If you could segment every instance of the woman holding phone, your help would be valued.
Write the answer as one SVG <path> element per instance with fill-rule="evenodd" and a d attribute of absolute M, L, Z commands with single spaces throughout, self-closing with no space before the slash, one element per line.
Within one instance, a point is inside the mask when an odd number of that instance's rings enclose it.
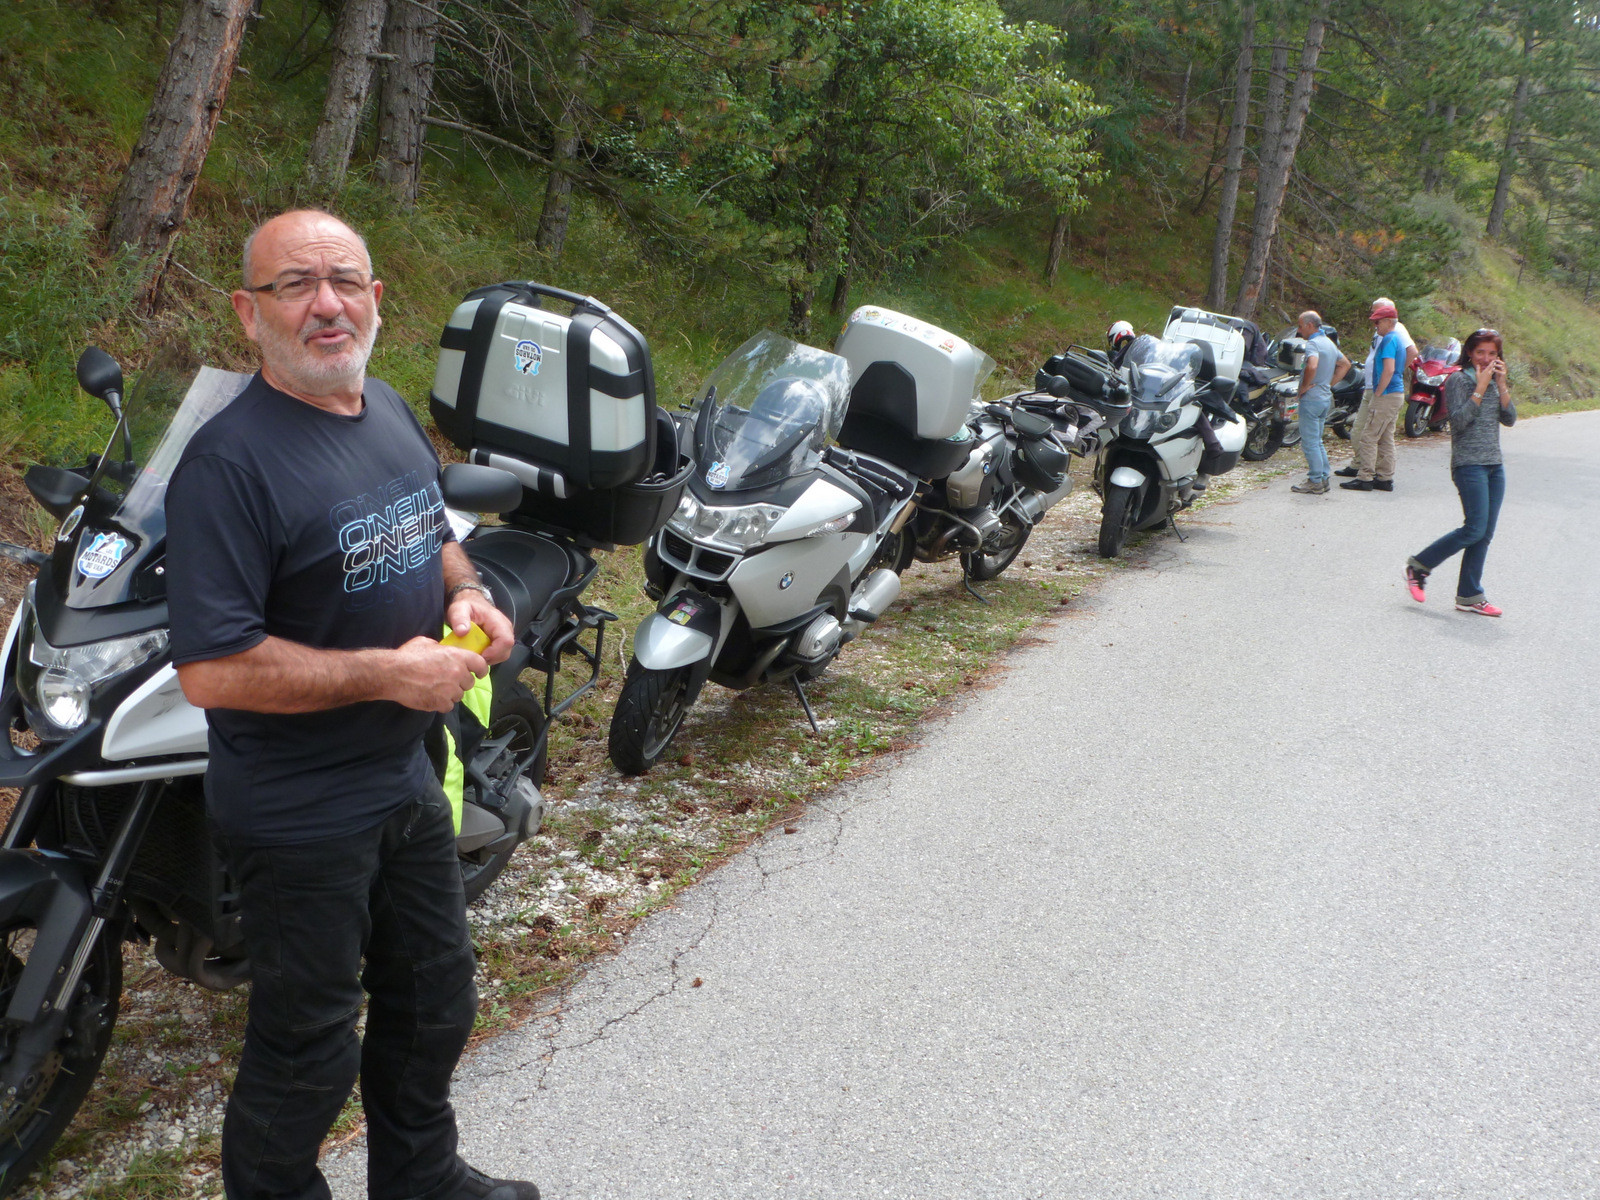
<path fill-rule="evenodd" d="M 1456 594 L 1456 609 L 1493 617 L 1502 616 L 1502 610 L 1488 602 L 1482 588 L 1482 571 L 1504 494 L 1505 481 L 1498 428 L 1513 425 L 1516 417 L 1507 382 L 1501 334 L 1493 329 L 1478 329 L 1465 340 L 1461 360 L 1468 365 L 1445 381 L 1444 390 L 1452 441 L 1451 474 L 1460 495 L 1464 516 L 1463 525 L 1443 536 L 1408 560 L 1404 575 L 1412 597 L 1422 603 L 1429 574 L 1448 557 L 1461 551 L 1462 559 Z"/>

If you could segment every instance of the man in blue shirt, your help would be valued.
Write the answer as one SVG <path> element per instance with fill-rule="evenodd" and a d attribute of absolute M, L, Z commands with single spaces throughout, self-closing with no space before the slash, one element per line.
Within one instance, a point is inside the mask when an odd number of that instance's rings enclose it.
<path fill-rule="evenodd" d="M 1341 484 L 1343 489 L 1359 491 L 1392 491 L 1395 462 L 1394 439 L 1395 426 L 1405 395 L 1404 372 L 1407 350 L 1395 330 L 1399 315 L 1393 303 L 1379 302 L 1374 304 L 1371 315 L 1378 336 L 1371 357 L 1373 385 L 1370 414 L 1356 448 L 1356 477 Z"/>
<path fill-rule="evenodd" d="M 1298 390 L 1299 398 L 1298 421 L 1301 434 L 1301 445 L 1308 464 L 1308 476 L 1303 484 L 1294 485 L 1290 490 L 1304 494 L 1325 494 L 1329 491 L 1330 475 L 1329 461 L 1323 442 L 1324 424 L 1332 406 L 1332 384 L 1342 379 L 1352 365 L 1324 332 L 1321 317 L 1317 312 L 1308 310 L 1299 315 L 1296 334 L 1306 340 L 1306 354 Z"/>

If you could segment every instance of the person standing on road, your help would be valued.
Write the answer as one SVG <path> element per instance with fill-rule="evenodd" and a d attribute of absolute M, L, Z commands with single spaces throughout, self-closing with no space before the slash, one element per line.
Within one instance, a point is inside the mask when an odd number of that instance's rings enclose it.
<path fill-rule="evenodd" d="M 1298 423 L 1301 435 L 1301 445 L 1307 461 L 1308 475 L 1304 483 L 1291 486 L 1292 491 L 1304 494 L 1327 494 L 1330 489 L 1329 459 L 1323 442 L 1324 424 L 1332 406 L 1332 384 L 1342 380 L 1352 366 L 1324 331 L 1321 317 L 1317 312 L 1309 310 L 1299 315 L 1296 333 L 1306 341 L 1306 353 L 1299 389 Z"/>
<path fill-rule="evenodd" d="M 368 1195 L 375 1200 L 538 1200 L 533 1184 L 492 1179 L 461 1161 L 449 1082 L 476 1015 L 475 968 L 449 806 L 424 750 L 424 734 L 513 644 L 511 625 L 494 606 L 445 520 L 436 453 L 407 405 L 391 387 L 365 377 L 383 291 L 360 235 L 326 212 L 292 211 L 265 222 L 244 245 L 243 286 L 230 297 L 245 332 L 260 348 L 260 370 L 235 400 L 194 434 L 168 488 L 167 575 L 174 661 L 185 697 L 207 712 L 210 756 L 205 792 L 213 837 L 235 884 L 252 975 L 247 1030 L 221 1137 L 222 1176 L 229 1200 L 327 1200 L 318 1150 L 359 1076 L 368 1132 Z M 445 622 L 464 634 L 475 621 L 492 639 L 480 656 L 436 641 Z M 356 1034 L 364 993 L 369 997 L 364 1038 Z"/>
<path fill-rule="evenodd" d="M 1479 329 L 1467 338 L 1461 359 L 1469 365 L 1445 380 L 1444 396 L 1449 416 L 1452 447 L 1451 472 L 1463 506 L 1463 523 L 1408 560 L 1404 576 L 1413 599 L 1423 603 L 1429 574 L 1455 552 L 1463 554 L 1456 593 L 1456 609 L 1498 618 L 1503 610 L 1488 602 L 1482 588 L 1482 572 L 1504 494 L 1505 482 L 1499 428 L 1515 424 L 1516 413 L 1509 390 L 1501 335 L 1494 329 Z"/>
<path fill-rule="evenodd" d="M 1392 491 L 1395 465 L 1394 429 L 1404 395 L 1404 370 L 1407 359 L 1405 347 L 1394 330 L 1399 321 L 1393 303 L 1374 303 L 1370 319 L 1376 324 L 1377 339 L 1370 360 L 1375 381 L 1369 414 L 1356 449 L 1356 477 L 1341 484 L 1344 489 L 1364 491 Z"/>
<path fill-rule="evenodd" d="M 1364 391 L 1362 400 L 1351 426 L 1350 442 L 1352 449 L 1352 460 L 1348 465 L 1333 473 L 1342 478 L 1355 477 L 1358 473 L 1355 454 L 1371 410 L 1374 382 L 1375 352 L 1381 339 L 1375 332 L 1364 366 Z M 1405 325 L 1397 319 L 1393 330 L 1404 343 L 1406 355 L 1405 369 L 1411 369 L 1420 355 L 1416 344 Z M 1379 297 L 1373 301 L 1374 312 L 1381 306 L 1394 306 L 1394 302 L 1388 297 Z"/>

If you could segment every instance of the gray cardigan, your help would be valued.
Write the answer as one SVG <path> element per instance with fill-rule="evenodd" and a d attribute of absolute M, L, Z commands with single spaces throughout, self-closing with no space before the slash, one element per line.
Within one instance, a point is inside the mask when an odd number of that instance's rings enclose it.
<path fill-rule="evenodd" d="M 1515 406 L 1500 409 L 1498 384 L 1490 381 L 1478 405 L 1471 398 L 1478 379 L 1475 368 L 1468 366 L 1448 378 L 1444 385 L 1444 397 L 1448 410 L 1452 440 L 1451 466 L 1499 464 L 1503 462 L 1499 439 L 1499 427 L 1514 425 L 1516 418 Z"/>

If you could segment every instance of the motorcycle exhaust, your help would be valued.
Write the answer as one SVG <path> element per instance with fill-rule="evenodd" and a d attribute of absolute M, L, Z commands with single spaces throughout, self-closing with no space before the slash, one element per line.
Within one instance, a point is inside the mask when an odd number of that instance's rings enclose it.
<path fill-rule="evenodd" d="M 901 594 L 901 578 L 893 571 L 887 568 L 880 568 L 868 576 L 857 588 L 851 599 L 849 618 L 843 625 L 844 641 L 857 636 L 865 626 L 876 621 Z"/>

